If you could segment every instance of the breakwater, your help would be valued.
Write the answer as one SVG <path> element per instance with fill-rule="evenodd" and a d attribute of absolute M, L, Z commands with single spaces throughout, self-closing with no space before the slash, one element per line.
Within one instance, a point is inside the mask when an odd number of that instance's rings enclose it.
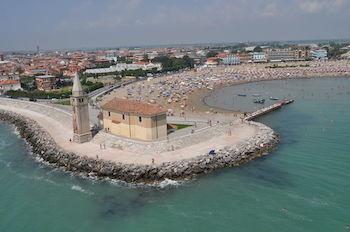
<path fill-rule="evenodd" d="M 248 115 L 248 116 L 243 119 L 247 121 L 253 120 L 268 113 L 276 110 L 281 108 L 282 106 L 290 104 L 294 102 L 294 100 L 284 100 L 280 102 L 279 102 L 264 108 L 260 109 L 249 114 Z"/>
<path fill-rule="evenodd" d="M 158 165 L 136 165 L 111 162 L 99 159 L 94 159 L 83 156 L 79 156 L 71 152 L 64 151 L 64 148 L 59 147 L 50 135 L 35 121 L 18 114 L 0 109 L 0 120 L 10 123 L 16 126 L 22 138 L 26 140 L 31 147 L 34 155 L 55 166 L 63 168 L 68 171 L 86 174 L 88 177 L 92 175 L 103 178 L 110 178 L 124 181 L 130 183 L 150 183 L 159 182 L 168 179 L 179 180 L 193 177 L 200 174 L 209 173 L 220 168 L 238 166 L 258 157 L 265 155 L 272 151 L 278 143 L 278 137 L 272 129 L 260 123 L 248 122 L 257 128 L 257 134 L 243 143 L 236 146 L 226 147 L 216 151 L 214 155 L 202 154 L 204 155 L 190 159 L 173 162 L 169 162 Z"/>

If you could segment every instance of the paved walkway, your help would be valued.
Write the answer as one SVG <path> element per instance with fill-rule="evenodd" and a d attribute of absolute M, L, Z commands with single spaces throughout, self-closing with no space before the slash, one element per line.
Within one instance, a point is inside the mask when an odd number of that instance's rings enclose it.
<path fill-rule="evenodd" d="M 255 127 L 244 124 L 229 124 L 225 123 L 205 128 L 198 132 L 191 135 L 186 135 L 171 139 L 158 142 L 150 142 L 136 141 L 117 137 L 100 131 L 91 142 L 83 144 L 77 144 L 68 141 L 72 136 L 71 115 L 67 111 L 47 105 L 30 102 L 11 99 L 0 98 L 0 109 L 11 111 L 33 119 L 50 134 L 60 147 L 67 151 L 70 151 L 82 156 L 85 155 L 92 158 L 96 158 L 97 156 L 101 159 L 124 163 L 145 164 L 151 164 L 153 158 L 156 164 L 160 164 L 164 162 L 169 162 L 192 158 L 201 155 L 207 154 L 209 150 L 222 148 L 226 146 L 238 144 L 253 136 L 256 131 Z M 100 144 L 106 144 L 106 149 L 101 149 Z M 227 134 L 230 129 L 232 135 Z"/>

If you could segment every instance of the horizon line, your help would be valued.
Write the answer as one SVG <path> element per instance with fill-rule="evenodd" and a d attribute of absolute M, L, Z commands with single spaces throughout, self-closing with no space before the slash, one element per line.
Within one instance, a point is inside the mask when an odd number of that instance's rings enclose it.
<path fill-rule="evenodd" d="M 124 48 L 129 48 L 127 49 L 136 48 L 154 48 L 165 47 L 198 46 L 203 46 L 220 45 L 224 46 L 225 45 L 233 45 L 243 43 L 251 44 L 268 43 L 283 43 L 304 42 L 322 42 L 329 41 L 329 42 L 333 41 L 350 42 L 350 38 L 327 38 L 323 39 L 302 39 L 280 40 L 264 40 L 256 41 L 252 40 L 252 41 L 246 40 L 248 41 L 230 42 L 209 42 L 187 43 L 165 43 L 145 45 L 129 45 L 121 46 L 123 45 L 113 46 L 106 46 L 86 47 L 76 48 L 78 47 L 72 48 L 53 48 L 40 50 L 40 52 L 68 51 L 79 51 L 108 50 Z M 32 53 L 37 51 L 35 49 L 31 50 L 0 50 L 0 53 L 4 54 L 5 53 Z"/>

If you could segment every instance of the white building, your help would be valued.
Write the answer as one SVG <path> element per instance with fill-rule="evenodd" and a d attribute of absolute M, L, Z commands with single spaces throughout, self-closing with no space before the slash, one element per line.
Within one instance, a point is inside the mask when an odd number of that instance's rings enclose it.
<path fill-rule="evenodd" d="M 128 64 L 124 63 L 120 63 L 116 65 L 111 66 L 108 68 L 88 69 L 85 72 L 85 73 L 90 74 L 106 74 L 115 72 L 119 72 L 127 70 L 136 70 L 140 69 L 145 70 L 151 70 L 155 68 L 159 71 L 163 68 L 162 67 L 161 63 L 157 63 L 139 62 L 135 62 L 137 63 Z"/>
<path fill-rule="evenodd" d="M 265 52 L 253 52 L 252 55 L 253 62 L 258 63 L 267 62 L 267 60 Z"/>
<path fill-rule="evenodd" d="M 237 56 L 233 54 L 229 54 L 231 55 L 226 56 L 228 57 L 222 58 L 222 64 L 227 65 L 236 65 L 240 64 L 240 58 Z"/>
<path fill-rule="evenodd" d="M 327 54 L 328 56 L 327 50 L 323 49 L 318 49 L 316 50 L 312 50 L 310 53 L 312 58 L 316 60 L 324 60 L 328 59 Z"/>

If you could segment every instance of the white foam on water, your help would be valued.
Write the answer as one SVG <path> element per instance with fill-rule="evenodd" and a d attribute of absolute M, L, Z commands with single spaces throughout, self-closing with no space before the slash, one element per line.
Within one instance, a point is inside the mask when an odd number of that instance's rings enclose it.
<path fill-rule="evenodd" d="M 157 185 L 161 188 L 165 188 L 171 186 L 179 186 L 180 184 L 180 182 L 175 180 L 170 179 L 166 179 L 164 180 Z"/>
<path fill-rule="evenodd" d="M 0 148 L 3 148 L 9 145 L 9 143 L 8 143 L 4 140 L 0 139 Z"/>
<path fill-rule="evenodd" d="M 82 186 L 76 185 L 72 185 L 71 188 L 71 190 L 80 192 L 85 194 L 92 195 L 94 194 L 90 192 L 81 187 Z"/>
<path fill-rule="evenodd" d="M 57 186 L 61 186 L 61 185 L 45 177 L 41 176 L 28 176 L 21 173 L 17 173 L 17 177 L 18 176 L 23 179 L 25 179 L 37 181 L 44 182 Z"/>
<path fill-rule="evenodd" d="M 1 159 L 0 158 L 0 163 L 3 164 L 8 168 L 10 168 L 11 164 L 12 163 Z"/>

